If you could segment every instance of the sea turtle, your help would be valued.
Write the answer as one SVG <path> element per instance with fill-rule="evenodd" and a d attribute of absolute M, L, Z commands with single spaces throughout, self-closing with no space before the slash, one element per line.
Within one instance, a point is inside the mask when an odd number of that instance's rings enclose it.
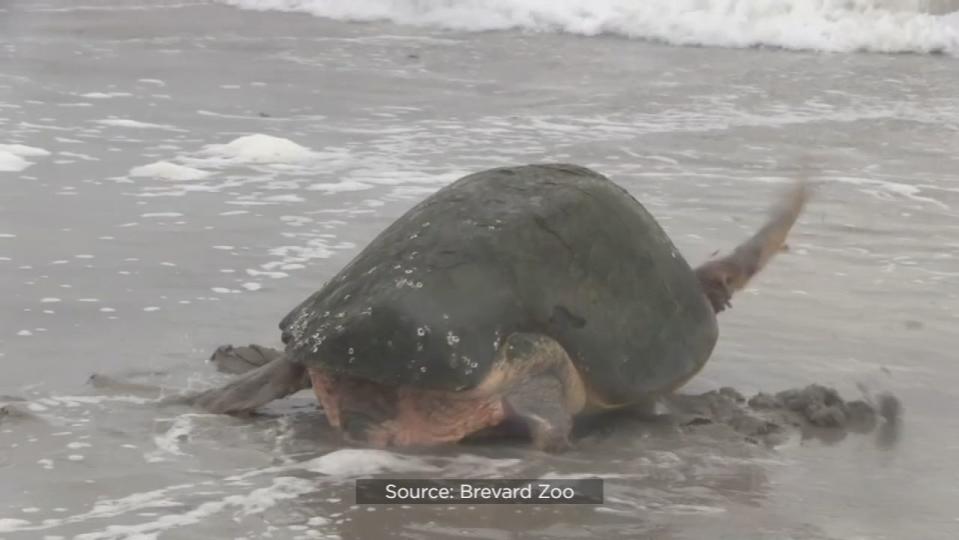
<path fill-rule="evenodd" d="M 808 189 L 800 181 L 759 231 L 730 254 L 692 269 L 656 221 L 634 197 L 604 176 L 586 168 L 567 164 L 541 164 L 491 169 L 467 176 L 436 192 L 396 220 L 323 287 L 296 307 L 280 323 L 285 351 L 224 347 L 214 354 L 215 360 L 257 366 L 223 387 L 195 395 L 195 403 L 217 413 L 244 413 L 311 385 L 330 423 L 351 438 L 376 445 L 421 445 L 454 441 L 512 418 L 524 421 L 538 449 L 565 448 L 575 415 L 620 407 L 673 391 L 702 369 L 718 338 L 716 314 L 730 306 L 730 298 L 781 249 L 808 196 Z"/>

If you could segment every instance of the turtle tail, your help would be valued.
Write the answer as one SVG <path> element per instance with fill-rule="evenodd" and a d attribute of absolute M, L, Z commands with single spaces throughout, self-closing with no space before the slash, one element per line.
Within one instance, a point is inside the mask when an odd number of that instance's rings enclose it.
<path fill-rule="evenodd" d="M 742 289 L 769 261 L 777 253 L 786 249 L 785 241 L 790 230 L 798 218 L 811 195 L 811 189 L 806 179 L 800 179 L 786 194 L 778 205 L 774 207 L 768 220 L 754 235 L 734 249 L 730 254 L 713 259 L 700 266 L 696 271 L 705 293 L 714 309 L 718 313 L 731 306 L 730 300 L 734 292 Z"/>

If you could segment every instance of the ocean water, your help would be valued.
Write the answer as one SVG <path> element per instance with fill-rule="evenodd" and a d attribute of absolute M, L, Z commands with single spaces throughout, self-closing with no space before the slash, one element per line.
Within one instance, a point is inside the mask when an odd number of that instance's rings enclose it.
<path fill-rule="evenodd" d="M 654 0 L 414 0 L 335 2 L 316 0 L 9 0 L 0 5 L 0 399 L 8 407 L 0 417 L 0 539 L 358 538 L 954 539 L 959 531 L 959 422 L 951 410 L 959 398 L 955 329 L 959 320 L 959 25 L 956 1 Z M 501 165 L 544 161 L 573 161 L 607 174 L 648 206 L 692 264 L 739 242 L 754 230 L 778 191 L 799 174 L 811 178 L 818 192 L 783 253 L 721 316 L 721 344 L 688 391 L 731 385 L 747 393 L 823 382 L 857 398 L 861 387 L 894 392 L 904 403 L 903 428 L 894 442 L 869 434 L 826 440 L 793 437 L 775 449 L 631 420 L 582 440 L 567 454 L 550 456 L 514 444 L 449 446 L 428 451 L 385 451 L 344 446 L 326 425 L 308 392 L 272 405 L 256 418 L 237 419 L 157 404 L 135 384 L 107 389 L 87 381 L 92 372 L 177 393 L 223 381 L 203 360 L 221 343 L 278 343 L 278 319 L 339 269 L 379 231 L 424 197 L 463 174 Z M 598 507 L 366 507 L 353 505 L 352 479 L 370 476 L 467 477 L 600 475 L 606 479 L 606 503 Z"/>

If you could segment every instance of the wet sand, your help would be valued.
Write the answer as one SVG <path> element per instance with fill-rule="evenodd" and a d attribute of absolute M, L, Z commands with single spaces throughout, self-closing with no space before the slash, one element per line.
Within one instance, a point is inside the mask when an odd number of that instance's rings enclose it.
<path fill-rule="evenodd" d="M 379 23 L 351 24 L 292 14 L 246 12 L 204 2 L 12 2 L 0 14 L 0 144 L 13 144 L 0 177 L 0 393 L 0 538 L 211 538 L 523 538 L 952 539 L 959 524 L 959 469 L 952 463 L 959 436 L 955 326 L 959 320 L 959 184 L 959 72 L 949 56 L 803 53 L 761 49 L 680 48 L 618 38 L 512 32 L 465 33 Z M 698 409 L 667 410 L 657 419 L 624 418 L 584 435 L 568 454 L 549 456 L 516 444 L 470 444 L 425 451 L 393 452 L 343 447 L 306 392 L 270 406 L 259 418 L 235 419 L 179 408 L 161 408 L 133 388 L 110 392 L 86 383 L 92 372 L 133 383 L 177 389 L 206 388 L 224 379 L 202 361 L 222 343 L 278 343 L 277 321 L 351 258 L 374 235 L 428 193 L 464 174 L 501 164 L 568 160 L 606 173 L 645 203 L 693 264 L 751 234 L 778 188 L 804 169 L 820 187 L 783 254 L 722 315 L 720 344 L 704 371 L 682 391 L 692 396 L 731 386 L 747 398 L 815 384 L 835 388 L 846 402 L 891 391 L 903 404 L 892 436 L 881 421 L 864 433 L 789 428 L 774 444 L 758 444 Z M 428 477 L 598 475 L 606 479 L 606 503 L 600 507 L 354 507 L 352 479 L 371 475 Z M 254 133 L 282 139 L 263 139 L 275 152 L 265 155 L 246 145 Z"/>

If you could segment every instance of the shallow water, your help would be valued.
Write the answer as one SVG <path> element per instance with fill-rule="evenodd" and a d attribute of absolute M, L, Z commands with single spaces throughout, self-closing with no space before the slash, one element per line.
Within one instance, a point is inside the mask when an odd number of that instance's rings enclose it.
<path fill-rule="evenodd" d="M 619 37 L 512 31 L 480 33 L 381 22 L 349 23 L 296 14 L 245 11 L 207 2 L 23 1 L 0 7 L 0 143 L 29 146 L 0 148 L 0 390 L 25 416 L 0 416 L 0 538 L 166 538 L 709 538 L 952 539 L 959 530 L 959 471 L 952 458 L 959 447 L 954 329 L 959 321 L 959 69 L 950 55 L 829 54 L 765 49 L 682 48 Z M 867 434 L 829 442 L 795 437 L 776 449 L 634 421 L 591 436 L 560 457 L 511 446 L 472 445 L 405 453 L 341 448 L 306 394 L 274 405 L 263 418 L 240 420 L 157 406 L 132 392 L 104 392 L 84 383 L 93 371 L 167 388 L 202 387 L 220 380 L 202 361 L 221 342 L 276 344 L 278 319 L 349 260 L 376 233 L 427 194 L 466 173 L 503 164 L 572 161 L 605 172 L 646 204 L 693 263 L 750 235 L 782 184 L 804 170 L 820 187 L 784 253 L 723 315 L 721 344 L 691 390 L 730 385 L 748 393 L 822 382 L 856 398 L 857 383 L 897 393 L 906 407 L 902 432 L 893 446 Z M 464 476 L 605 475 L 607 503 L 600 507 L 353 507 L 352 477 L 373 475 Z"/>

